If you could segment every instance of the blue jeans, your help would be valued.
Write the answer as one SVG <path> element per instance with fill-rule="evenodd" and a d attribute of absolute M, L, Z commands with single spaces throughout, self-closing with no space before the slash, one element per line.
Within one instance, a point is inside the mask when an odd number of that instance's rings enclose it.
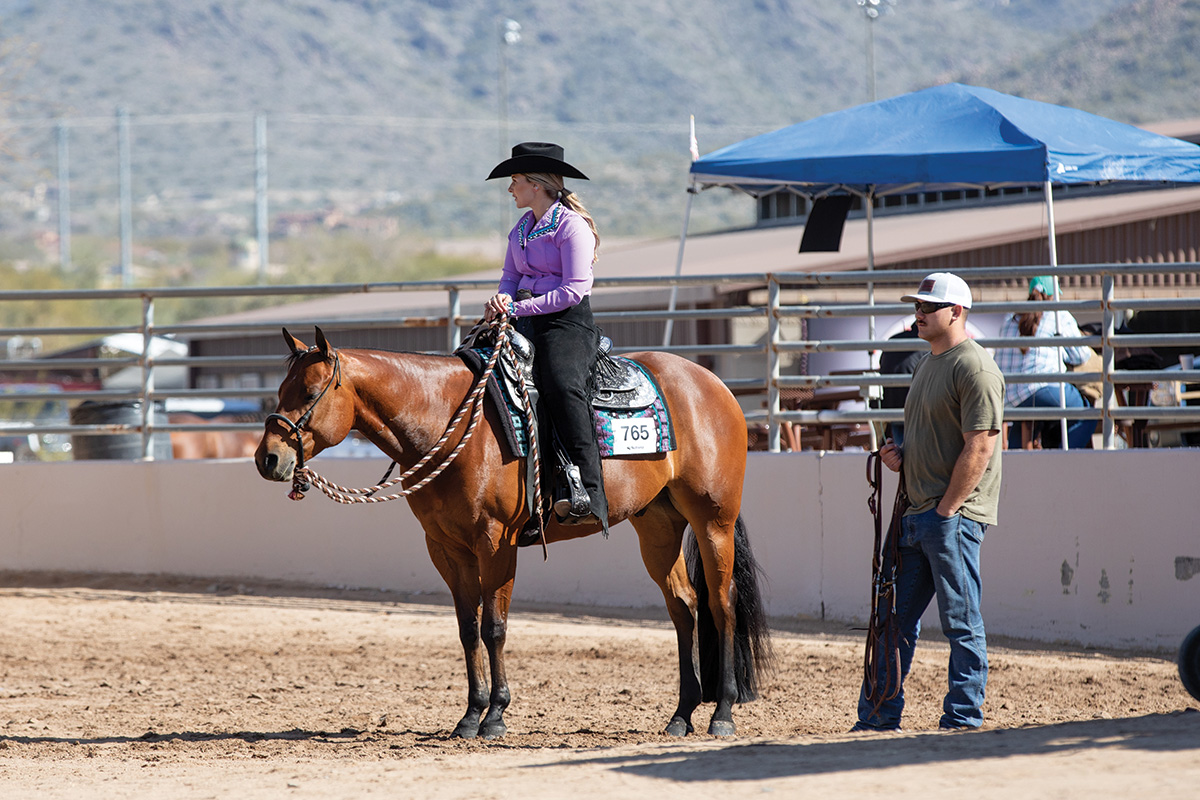
<path fill-rule="evenodd" d="M 898 729 L 904 706 L 903 680 L 909 672 L 920 629 L 920 617 L 936 595 L 942 629 L 950 644 L 948 683 L 940 726 L 975 727 L 982 725 L 982 708 L 988 671 L 984 625 L 981 612 L 980 548 L 987 526 L 960 515 L 944 519 L 933 509 L 923 513 L 904 517 L 899 551 L 900 565 L 896 578 L 896 610 L 900 633 L 901 689 L 895 698 L 883 702 L 876 711 L 874 702 L 867 699 L 865 681 L 858 704 L 859 728 Z M 880 652 L 874 662 L 878 665 L 877 686 L 886 686 L 887 655 Z M 890 571 L 890 559 L 884 559 L 885 574 Z"/>
<path fill-rule="evenodd" d="M 1097 427 L 1097 420 L 1068 420 L 1067 438 L 1070 450 L 1084 449 L 1091 446 L 1092 439 Z M 1060 402 L 1058 384 L 1052 384 L 1039 389 L 1031 396 L 1017 406 L 1021 408 L 1038 407 L 1063 407 Z M 1042 420 L 1035 423 L 1041 435 L 1043 447 L 1047 449 L 1061 449 L 1061 424 L 1059 420 Z M 1090 404 L 1085 401 L 1077 388 L 1072 384 L 1066 384 L 1064 398 L 1066 408 L 1088 407 Z M 1009 433 L 1008 449 L 1021 450 L 1021 423 L 1013 423 Z"/>

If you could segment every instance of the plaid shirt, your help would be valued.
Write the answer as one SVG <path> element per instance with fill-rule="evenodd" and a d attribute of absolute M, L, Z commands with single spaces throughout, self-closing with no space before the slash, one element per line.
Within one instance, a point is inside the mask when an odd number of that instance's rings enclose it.
<path fill-rule="evenodd" d="M 1086 346 L 1064 346 L 1060 348 L 1052 347 L 1031 347 L 1023 354 L 1019 348 L 997 348 L 994 353 L 996 363 L 1004 374 L 1024 373 L 1028 374 L 1061 372 L 1059 357 L 1060 350 L 1063 362 L 1072 365 L 1084 364 L 1091 355 L 1091 348 Z M 1073 316 L 1067 311 L 1044 312 L 1036 334 L 1037 338 L 1060 335 L 1066 337 L 1077 337 L 1082 335 Z M 1016 407 L 1027 400 L 1043 387 L 1058 387 L 1058 383 L 1024 383 L 1006 382 L 1006 401 L 1009 406 Z M 1016 315 L 1009 315 L 1001 326 L 1000 337 L 1020 337 Z"/>

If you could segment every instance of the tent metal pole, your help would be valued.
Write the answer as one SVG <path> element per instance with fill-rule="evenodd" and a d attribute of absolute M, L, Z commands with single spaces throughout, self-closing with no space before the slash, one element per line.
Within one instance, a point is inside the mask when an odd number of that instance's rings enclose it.
<path fill-rule="evenodd" d="M 776 454 L 781 451 L 781 424 L 778 417 L 781 411 L 781 401 L 779 383 L 781 372 L 781 363 L 779 347 L 781 336 L 781 327 L 778 312 L 780 304 L 781 285 L 773 273 L 768 275 L 768 287 L 767 318 L 768 328 L 767 355 L 768 379 L 767 383 L 768 433 L 767 450 Z"/>
<path fill-rule="evenodd" d="M 688 196 L 678 251 L 675 272 L 675 279 L 679 278 L 681 274 L 684 251 L 690 220 L 690 215 L 694 198 L 698 190 L 694 184 L 688 187 Z M 674 319 L 670 315 L 666 321 L 663 342 L 663 347 L 668 348 L 671 343 Z M 668 305 L 668 314 L 673 314 L 676 309 L 678 290 L 678 283 L 672 285 Z"/>
<path fill-rule="evenodd" d="M 867 268 L 869 272 L 874 270 L 874 248 L 873 209 L 874 187 L 870 187 L 864 197 L 867 227 Z M 868 318 L 868 340 L 875 340 L 876 321 L 873 312 Z M 867 282 L 868 306 L 875 306 L 874 287 L 873 282 Z"/>
<path fill-rule="evenodd" d="M 1061 296 L 1057 270 L 1058 264 L 1056 246 L 1056 235 L 1053 210 L 1052 187 L 1050 180 L 1046 180 L 1044 184 L 1044 192 L 1046 200 L 1048 231 L 1049 257 L 1054 283 L 1054 302 L 1060 301 Z M 1068 423 L 1065 416 L 1060 418 L 1060 429 L 1063 451 L 1070 449 L 1067 435 Z M 1060 346 L 1055 348 L 1057 359 L 1057 371 L 1061 374 L 1064 370 L 1063 348 Z M 1065 383 L 1059 383 L 1059 408 L 1065 410 L 1066 406 L 1065 395 Z M 1059 311 L 1055 310 L 1054 314 L 1055 324 L 1055 335 L 1060 335 L 1061 331 L 1059 327 Z"/>
<path fill-rule="evenodd" d="M 867 192 L 864 198 L 866 209 L 867 233 L 867 272 L 874 272 L 874 262 L 873 193 L 873 186 Z M 868 339 L 872 341 L 876 339 L 876 319 L 873 313 L 868 318 Z M 872 451 L 878 450 L 878 445 L 875 427 L 873 424 L 869 426 L 870 438 L 869 444 Z M 873 307 L 875 303 L 874 286 L 873 282 L 867 282 L 868 305 Z M 873 363 L 868 363 L 868 372 L 873 368 Z M 865 399 L 866 404 L 870 406 L 870 399 Z M 873 361 L 873 354 L 869 354 L 869 358 Z"/>
<path fill-rule="evenodd" d="M 1116 394 L 1112 380 L 1115 355 L 1112 340 L 1115 330 L 1115 323 L 1112 304 L 1114 298 L 1115 278 L 1110 272 L 1102 275 L 1102 345 L 1101 349 L 1102 369 L 1102 394 L 1101 398 L 1102 416 L 1102 445 L 1105 450 L 1114 450 L 1116 432 L 1112 412 L 1116 405 Z"/>

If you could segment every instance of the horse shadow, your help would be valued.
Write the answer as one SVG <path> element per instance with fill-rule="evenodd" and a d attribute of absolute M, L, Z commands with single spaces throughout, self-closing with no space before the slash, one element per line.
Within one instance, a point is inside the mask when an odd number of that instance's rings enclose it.
<path fill-rule="evenodd" d="M 130 745 L 135 744 L 237 742 L 252 744 L 281 741 L 286 742 L 310 742 L 330 744 L 343 744 L 363 741 L 364 737 L 415 737 L 417 741 L 442 740 L 447 739 L 445 733 L 409 730 L 403 731 L 370 730 L 348 727 L 335 731 L 316 731 L 296 728 L 284 731 L 265 732 L 261 731 L 213 732 L 191 731 L 160 733 L 151 730 L 138 736 L 118 735 L 95 736 L 89 737 L 0 735 L 0 744 L 38 745 L 61 744 L 78 746 L 95 745 Z"/>
<path fill-rule="evenodd" d="M 683 783 L 754 781 L 892 768 L 1004 759 L 1016 756 L 1065 756 L 1086 751 L 1136 750 L 1159 753 L 1194 749 L 1200 738 L 1200 711 L 1190 708 L 1179 712 L 1128 718 L 1067 722 L 1035 727 L 948 733 L 933 732 L 910 734 L 861 734 L 834 741 L 732 744 L 718 749 L 670 747 L 632 754 L 601 756 L 571 763 L 605 766 L 618 773 Z M 530 767 L 535 769 L 557 765 L 547 764 Z"/>

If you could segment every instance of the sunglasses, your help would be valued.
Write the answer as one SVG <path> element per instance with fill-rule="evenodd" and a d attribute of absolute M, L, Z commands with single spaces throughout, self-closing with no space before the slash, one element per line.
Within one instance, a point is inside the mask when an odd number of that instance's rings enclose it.
<path fill-rule="evenodd" d="M 914 303 L 915 310 L 927 315 L 934 313 L 942 309 L 956 305 L 952 303 L 921 302 Z"/>

